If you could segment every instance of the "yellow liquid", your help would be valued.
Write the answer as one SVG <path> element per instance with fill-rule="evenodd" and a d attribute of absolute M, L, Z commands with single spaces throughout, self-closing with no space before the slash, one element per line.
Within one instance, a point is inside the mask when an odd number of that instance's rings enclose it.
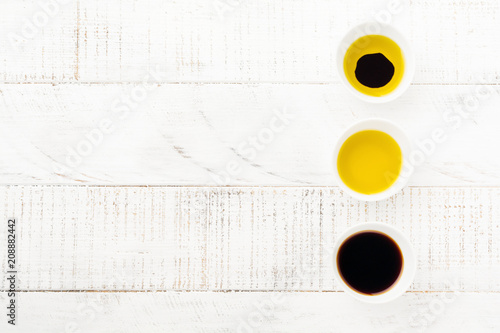
<path fill-rule="evenodd" d="M 396 180 L 400 173 L 402 165 L 402 152 L 397 142 L 389 135 L 383 132 L 375 130 L 364 130 L 356 133 L 349 137 L 343 144 L 340 149 L 337 161 L 337 167 L 341 180 L 351 189 L 359 193 L 366 194 L 372 194 L 379 193 L 389 188 Z"/>
<path fill-rule="evenodd" d="M 391 39 L 387 37 L 379 35 L 366 35 L 356 40 L 348 49 L 344 57 L 344 71 L 348 81 L 358 91 L 367 95 L 378 97 L 386 95 L 394 91 L 401 82 L 404 71 L 404 59 L 403 54 L 399 46 Z M 356 77 L 355 72 L 357 65 L 359 59 L 365 55 L 376 53 L 381 53 L 394 65 L 394 74 L 392 78 L 387 84 L 382 87 L 376 88 L 371 88 L 360 83 Z"/>

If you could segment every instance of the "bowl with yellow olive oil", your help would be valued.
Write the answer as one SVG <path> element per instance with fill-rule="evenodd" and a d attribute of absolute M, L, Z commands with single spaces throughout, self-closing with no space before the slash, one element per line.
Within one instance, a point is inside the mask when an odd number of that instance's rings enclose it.
<path fill-rule="evenodd" d="M 367 102 L 380 103 L 391 101 L 403 94 L 411 83 L 415 69 L 414 57 L 408 42 L 394 27 L 376 22 L 367 22 L 350 30 L 341 41 L 337 53 L 337 69 L 341 80 L 350 92 L 359 98 Z"/>
<path fill-rule="evenodd" d="M 339 137 L 334 150 L 334 175 L 340 187 L 351 196 L 359 200 L 370 201 L 383 200 L 399 192 L 406 185 L 412 169 L 407 158 L 411 151 L 411 143 L 403 130 L 395 124 L 384 119 L 371 118 L 355 123 L 350 127 Z"/>

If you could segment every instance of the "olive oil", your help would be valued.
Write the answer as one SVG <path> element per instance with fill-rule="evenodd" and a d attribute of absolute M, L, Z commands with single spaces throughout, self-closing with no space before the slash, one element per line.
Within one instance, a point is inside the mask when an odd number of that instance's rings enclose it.
<path fill-rule="evenodd" d="M 386 133 L 378 130 L 364 130 L 351 135 L 343 144 L 340 149 L 337 160 L 337 167 L 340 178 L 345 185 L 354 191 L 364 194 L 374 194 L 382 192 L 389 188 L 396 180 L 401 172 L 402 164 L 402 151 L 396 140 Z"/>

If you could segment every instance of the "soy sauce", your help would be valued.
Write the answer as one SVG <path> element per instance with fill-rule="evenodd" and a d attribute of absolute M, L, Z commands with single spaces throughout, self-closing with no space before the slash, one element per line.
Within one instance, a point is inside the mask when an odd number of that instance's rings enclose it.
<path fill-rule="evenodd" d="M 342 278 L 346 284 L 359 293 L 370 295 L 380 294 L 389 289 L 397 282 L 401 274 L 403 266 L 403 258 L 402 253 L 399 247 L 393 239 L 383 233 L 372 231 L 356 233 L 344 241 L 341 245 L 337 255 L 337 261 L 338 269 Z"/>

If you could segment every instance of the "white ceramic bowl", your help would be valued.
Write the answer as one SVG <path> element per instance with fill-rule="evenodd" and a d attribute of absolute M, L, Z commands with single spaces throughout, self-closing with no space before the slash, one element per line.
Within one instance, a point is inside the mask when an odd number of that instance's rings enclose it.
<path fill-rule="evenodd" d="M 345 292 L 364 302 L 373 303 L 385 303 L 393 300 L 402 295 L 410 286 L 413 281 L 416 270 L 416 259 L 410 242 L 400 231 L 391 226 L 384 223 L 376 222 L 368 222 L 366 223 L 361 223 L 350 228 L 343 232 L 337 239 L 334 246 L 334 274 L 337 281 Z M 382 293 L 375 295 L 367 295 L 356 291 L 346 284 L 341 277 L 338 270 L 337 259 L 337 255 L 340 248 L 344 241 L 353 235 L 365 231 L 375 231 L 386 235 L 393 239 L 398 244 L 403 256 L 403 265 L 402 272 L 397 282 L 388 290 Z"/>
<path fill-rule="evenodd" d="M 413 169 L 409 164 L 409 157 L 411 150 L 411 145 L 410 141 L 402 129 L 392 122 L 386 120 L 375 118 L 370 118 L 358 122 L 354 124 L 341 134 L 334 149 L 333 167 L 334 171 L 334 176 L 341 189 L 356 199 L 364 201 L 373 201 L 384 200 L 400 191 L 406 184 L 410 176 Z M 403 161 L 401 171 L 395 182 L 385 191 L 373 194 L 365 194 L 357 192 L 349 188 L 342 180 L 339 174 L 337 163 L 339 153 L 343 143 L 352 135 L 363 130 L 378 130 L 388 134 L 397 142 L 401 149 Z"/>
<path fill-rule="evenodd" d="M 414 55 L 409 44 L 402 34 L 398 32 L 395 28 L 390 25 L 384 24 L 377 22 L 368 22 L 357 26 L 350 30 L 345 36 L 340 43 L 337 52 L 337 70 L 340 78 L 345 87 L 358 98 L 367 102 L 378 103 L 382 103 L 391 101 L 402 95 L 410 85 L 415 71 L 415 64 Z M 353 42 L 365 35 L 382 35 L 391 39 L 398 44 L 403 54 L 404 60 L 404 71 L 402 79 L 397 88 L 388 94 L 380 97 L 367 95 L 355 89 L 349 82 L 344 71 L 343 65 L 346 52 Z"/>

